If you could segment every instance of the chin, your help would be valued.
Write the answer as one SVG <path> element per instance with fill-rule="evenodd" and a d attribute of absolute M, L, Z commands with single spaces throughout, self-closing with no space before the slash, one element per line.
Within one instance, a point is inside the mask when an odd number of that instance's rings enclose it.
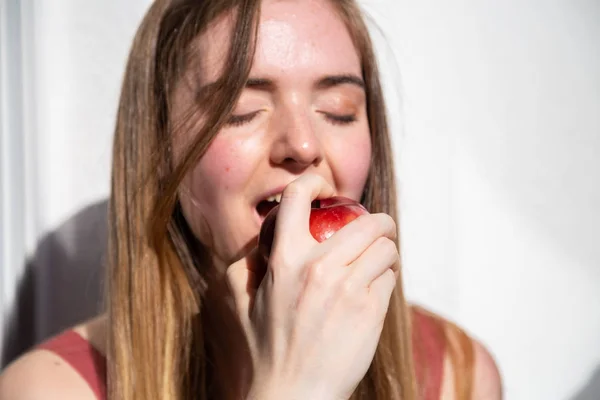
<path fill-rule="evenodd" d="M 244 239 L 227 242 L 220 250 L 212 249 L 212 259 L 215 264 L 220 264 L 220 268 L 226 268 L 242 258 L 252 251 L 257 246 L 258 236 L 258 227 L 255 234 L 244 240 Z"/>

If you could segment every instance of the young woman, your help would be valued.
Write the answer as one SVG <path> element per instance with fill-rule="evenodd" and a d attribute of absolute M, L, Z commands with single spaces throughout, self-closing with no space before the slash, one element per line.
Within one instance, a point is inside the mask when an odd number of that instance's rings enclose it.
<path fill-rule="evenodd" d="M 13 363 L 0 378 L 0 399 L 276 399 L 500 399 L 499 373 L 487 351 L 455 326 L 423 310 L 406 305 L 399 270 L 395 178 L 384 104 L 372 45 L 360 10 L 353 0 L 158 0 L 151 6 L 135 37 L 124 80 L 115 136 L 110 214 L 110 262 L 106 314 L 58 335 Z M 354 220 L 323 243 L 317 243 L 307 230 L 311 200 L 340 195 L 360 201 L 372 213 Z M 276 203 L 280 203 L 273 250 L 267 264 L 256 254 L 256 238 L 265 215 Z"/>

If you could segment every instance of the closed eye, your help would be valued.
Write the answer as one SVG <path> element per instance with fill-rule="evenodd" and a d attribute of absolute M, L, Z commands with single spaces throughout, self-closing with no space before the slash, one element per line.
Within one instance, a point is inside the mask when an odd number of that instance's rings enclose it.
<path fill-rule="evenodd" d="M 356 115 L 354 114 L 347 114 L 341 115 L 322 112 L 322 113 L 329 122 L 335 125 L 347 125 L 351 124 L 357 120 Z"/>
<path fill-rule="evenodd" d="M 346 114 L 342 115 L 329 113 L 321 112 L 329 122 L 335 125 L 348 125 L 354 123 L 357 119 L 355 114 Z M 262 111 L 260 110 L 249 113 L 240 115 L 231 115 L 227 122 L 228 125 L 233 126 L 241 126 L 250 122 Z"/>
<path fill-rule="evenodd" d="M 240 115 L 231 115 L 227 122 L 227 125 L 234 126 L 240 126 L 250 122 L 262 111 L 260 110 L 249 113 Z"/>

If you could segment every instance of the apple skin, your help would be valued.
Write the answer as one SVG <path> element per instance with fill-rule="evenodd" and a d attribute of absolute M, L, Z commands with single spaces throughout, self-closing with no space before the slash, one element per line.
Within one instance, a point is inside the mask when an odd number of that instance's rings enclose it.
<path fill-rule="evenodd" d="M 329 198 L 320 200 L 316 200 L 311 203 L 311 209 L 309 223 L 309 230 L 314 239 L 321 243 L 327 239 L 344 226 L 361 215 L 369 213 L 363 205 L 351 199 L 339 196 Z M 267 215 L 261 226 L 258 242 L 258 251 L 265 261 L 267 261 L 271 251 L 274 235 L 277 213 L 279 206 L 275 206 Z"/>

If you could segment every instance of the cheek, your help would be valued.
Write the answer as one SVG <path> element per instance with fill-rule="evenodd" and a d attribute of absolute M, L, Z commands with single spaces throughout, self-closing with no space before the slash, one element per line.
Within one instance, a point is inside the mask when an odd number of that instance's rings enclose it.
<path fill-rule="evenodd" d="M 239 203 L 256 167 L 256 163 L 260 160 L 260 153 L 253 138 L 234 138 L 219 134 L 213 141 L 207 151 L 197 165 L 185 178 L 180 192 L 183 211 L 185 216 L 193 231 L 200 240 L 205 243 L 217 241 L 217 246 L 221 237 L 227 234 L 230 228 L 232 215 L 239 209 Z"/>
<path fill-rule="evenodd" d="M 368 134 L 362 134 L 348 135 L 335 142 L 332 147 L 332 158 L 331 162 L 335 180 L 339 191 L 346 196 L 351 197 L 357 200 L 361 197 L 368 175 L 371 162 L 371 140 Z"/>
<path fill-rule="evenodd" d="M 202 187 L 204 189 L 202 196 L 209 196 L 226 192 L 232 192 L 240 189 L 247 182 L 252 169 L 253 160 L 250 156 L 252 153 L 252 145 L 248 140 L 238 139 L 231 139 L 216 137 L 213 142 L 192 173 L 192 184 L 194 188 Z"/>

